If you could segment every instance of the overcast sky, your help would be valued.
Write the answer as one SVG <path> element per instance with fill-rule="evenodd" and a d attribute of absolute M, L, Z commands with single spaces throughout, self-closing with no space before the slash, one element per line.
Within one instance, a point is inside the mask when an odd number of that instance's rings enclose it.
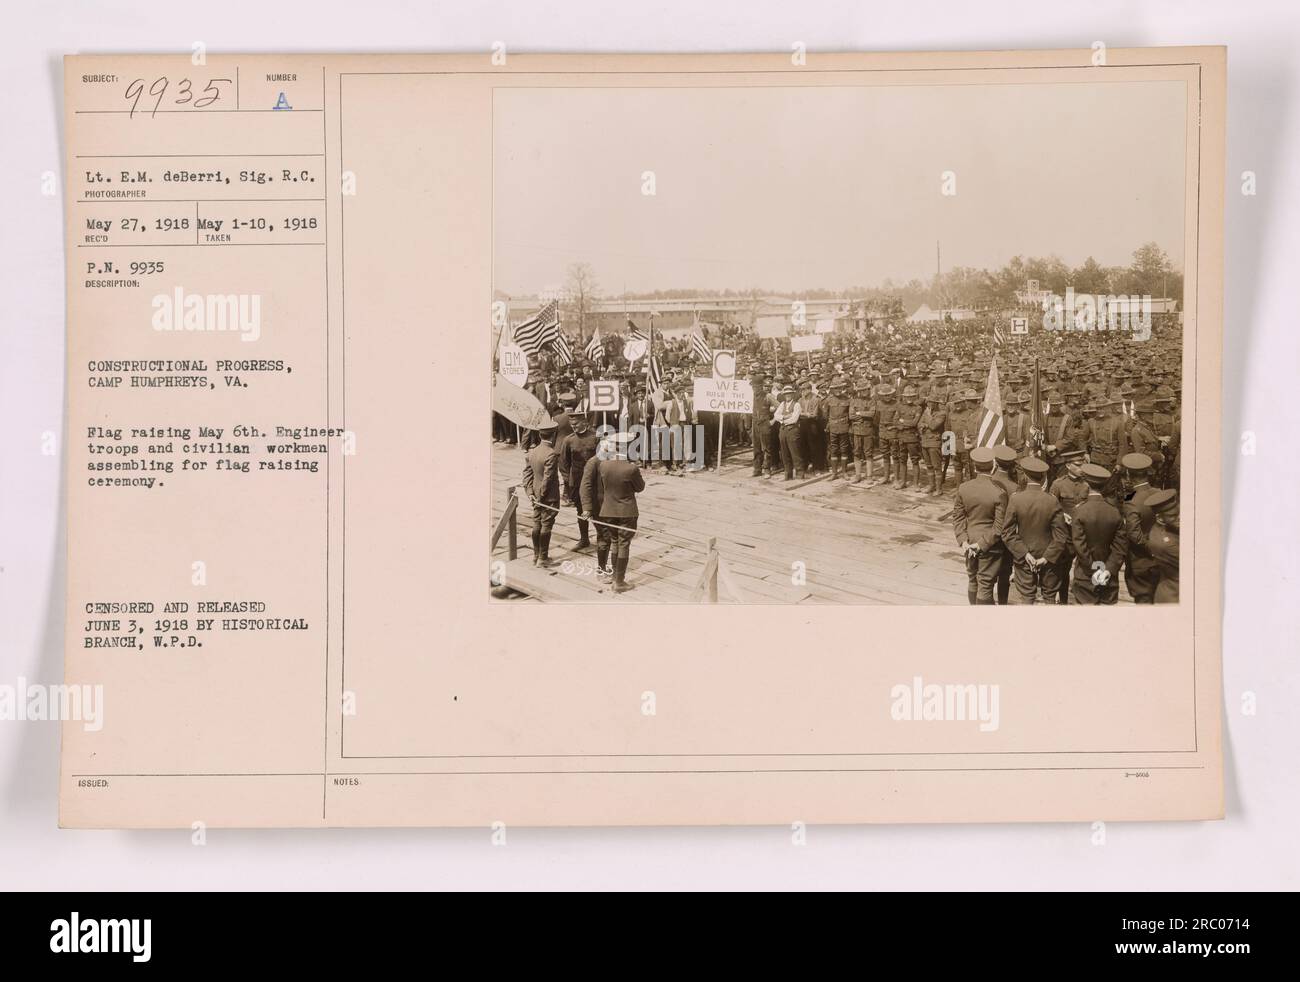
<path fill-rule="evenodd" d="M 941 241 L 943 266 L 999 267 L 1014 255 L 1058 255 L 1073 266 L 1091 255 L 1104 265 L 1126 265 L 1135 247 L 1153 239 L 1182 267 L 1186 139 L 1185 94 L 1181 81 L 1037 85 L 889 86 L 831 88 L 497 89 L 494 114 L 495 288 L 515 296 L 563 285 L 570 263 L 589 262 L 603 294 L 694 287 L 793 291 L 929 278 L 935 271 L 935 240 Z M 955 171 L 957 195 L 941 196 L 941 174 Z M 656 195 L 641 194 L 644 171 L 655 172 Z"/>

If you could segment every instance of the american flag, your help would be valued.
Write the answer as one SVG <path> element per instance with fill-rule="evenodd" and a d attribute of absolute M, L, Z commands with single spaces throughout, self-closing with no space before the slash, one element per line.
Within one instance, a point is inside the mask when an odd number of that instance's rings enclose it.
<path fill-rule="evenodd" d="M 573 352 L 568 340 L 562 332 L 557 332 L 557 337 L 552 343 L 552 348 L 556 353 L 561 363 L 566 366 L 572 364 L 574 360 Z"/>
<path fill-rule="evenodd" d="M 547 344 L 555 344 L 560 337 L 559 324 L 559 300 L 552 300 L 543 306 L 533 317 L 517 326 L 513 332 L 513 341 L 531 355 L 537 355 Z"/>
<path fill-rule="evenodd" d="M 599 360 L 603 361 L 605 354 L 605 350 L 601 336 L 598 327 L 584 348 L 584 355 L 590 360 L 595 361 Z"/>
<path fill-rule="evenodd" d="M 993 339 L 994 347 L 997 348 L 1001 346 L 1004 342 L 1004 335 L 1001 326 L 997 324 L 994 324 L 993 329 Z"/>
<path fill-rule="evenodd" d="M 652 356 L 649 360 L 647 372 L 648 376 L 648 390 L 654 391 L 660 388 L 664 377 L 664 373 L 657 356 Z"/>
<path fill-rule="evenodd" d="M 644 332 L 628 317 L 627 324 L 630 332 L 628 336 L 630 340 L 636 340 L 649 341 L 648 335 Z"/>
<path fill-rule="evenodd" d="M 995 358 L 991 364 L 984 400 L 976 445 L 982 447 L 994 447 L 1005 442 L 1002 404 L 1000 386 Z"/>
<path fill-rule="evenodd" d="M 697 318 L 690 337 L 690 345 L 695 355 L 701 362 L 711 364 L 713 359 L 713 351 L 704 336 Z"/>

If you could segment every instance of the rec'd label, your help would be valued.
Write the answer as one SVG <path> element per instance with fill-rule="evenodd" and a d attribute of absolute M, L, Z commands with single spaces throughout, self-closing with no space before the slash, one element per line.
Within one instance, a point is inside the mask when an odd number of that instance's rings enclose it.
<path fill-rule="evenodd" d="M 707 378 L 696 378 L 694 382 L 694 407 L 696 411 L 728 413 L 753 413 L 753 395 L 751 383 L 746 380 Z"/>

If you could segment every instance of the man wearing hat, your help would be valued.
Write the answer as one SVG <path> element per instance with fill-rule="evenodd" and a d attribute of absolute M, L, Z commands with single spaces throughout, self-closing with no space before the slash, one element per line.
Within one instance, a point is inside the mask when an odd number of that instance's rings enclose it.
<path fill-rule="evenodd" d="M 614 438 L 615 458 L 601 462 L 599 474 L 604 486 L 599 511 L 599 520 L 611 526 L 611 558 L 613 569 L 613 592 L 620 593 L 633 589 L 632 585 L 626 583 L 626 573 L 630 556 L 630 543 L 635 534 L 639 515 L 636 494 L 646 489 L 640 467 L 626 458 L 631 434 L 619 433 Z"/>
<path fill-rule="evenodd" d="M 1147 547 L 1147 541 L 1154 522 L 1154 514 L 1146 503 L 1155 491 L 1149 482 L 1149 474 L 1154 461 L 1146 454 L 1134 452 L 1124 455 L 1121 461 L 1128 490 L 1127 500 L 1121 502 L 1121 513 L 1124 519 L 1128 543 L 1128 551 L 1124 568 L 1127 588 L 1135 603 L 1149 604 L 1154 602 L 1155 588 L 1159 573 Z"/>
<path fill-rule="evenodd" d="M 1159 438 L 1153 427 L 1155 406 L 1151 400 L 1144 400 L 1136 403 L 1135 409 L 1136 417 L 1128 422 L 1127 439 L 1130 451 L 1147 456 L 1151 461 L 1149 474 L 1155 476 L 1162 475 L 1164 470 L 1164 456 Z"/>
<path fill-rule="evenodd" d="M 893 462 L 899 459 L 898 448 L 898 430 L 897 423 L 899 408 L 895 401 L 895 391 L 892 385 L 884 384 L 876 389 L 878 431 L 884 474 L 879 483 L 890 484 L 893 480 Z"/>
<path fill-rule="evenodd" d="M 796 473 L 802 474 L 805 469 L 805 463 L 801 448 L 800 429 L 801 407 L 792 385 L 786 385 L 782 388 L 781 397 L 773 417 L 774 423 L 779 426 L 779 434 L 781 458 L 785 473 L 784 480 L 791 481 Z"/>
<path fill-rule="evenodd" d="M 776 472 L 776 461 L 770 453 L 770 445 L 772 422 L 772 415 L 775 410 L 776 400 L 771 396 L 765 375 L 761 372 L 755 372 L 751 378 L 753 396 L 751 428 L 753 459 L 752 477 L 770 476 Z"/>
<path fill-rule="evenodd" d="M 579 514 L 578 522 L 579 538 L 575 550 L 580 551 L 590 546 L 588 521 L 582 517 L 583 511 L 580 495 L 581 482 L 586 464 L 596 453 L 598 438 L 591 429 L 586 413 L 579 413 L 572 416 L 573 432 L 558 443 L 558 467 L 562 484 L 564 501 L 576 507 Z"/>
<path fill-rule="evenodd" d="M 920 462 L 920 422 L 923 410 L 919 403 L 917 389 L 913 384 L 906 384 L 902 393 L 902 404 L 899 408 L 896 423 L 899 470 L 899 480 L 894 486 L 900 490 L 907 489 L 909 485 L 909 463 L 915 469 L 917 490 L 921 490 Z"/>
<path fill-rule="evenodd" d="M 1007 445 L 1015 451 L 1018 457 L 1023 452 L 1028 439 L 1030 426 L 1030 418 L 1025 409 L 1031 399 L 1026 392 L 1010 397 L 1008 410 L 1004 416 L 1004 437 Z"/>
<path fill-rule="evenodd" d="M 1067 551 L 1068 529 L 1060 502 L 1055 496 L 1043 490 L 1050 466 L 1038 457 L 1026 456 L 1017 461 L 1027 479 L 1026 487 L 1010 495 L 1002 529 L 1001 537 L 1013 562 L 1014 590 L 1009 597 L 1012 604 L 1057 604 L 1060 592 L 1059 573 L 1060 561 Z"/>
<path fill-rule="evenodd" d="M 1003 444 L 993 448 L 996 465 L 991 478 L 1008 494 L 1008 499 L 1021 490 L 1021 484 L 1016 474 L 1017 454 L 1011 447 Z M 998 573 L 996 595 L 998 605 L 1008 605 L 1012 573 L 1013 558 L 1010 552 L 1004 552 Z"/>
<path fill-rule="evenodd" d="M 956 475 L 959 484 L 974 476 L 970 452 L 977 445 L 981 414 L 976 408 L 980 396 L 972 389 L 966 389 L 959 394 L 956 410 L 950 416 L 950 425 L 956 436 Z"/>
<path fill-rule="evenodd" d="M 1122 413 L 1122 400 L 1116 396 L 1105 396 L 1101 401 L 1101 418 L 1093 422 L 1089 434 L 1090 461 L 1109 470 L 1115 467 L 1119 459 L 1127 452 L 1125 418 Z"/>
<path fill-rule="evenodd" d="M 831 384 L 829 397 L 822 402 L 820 409 L 823 424 L 827 435 L 829 459 L 832 471 L 831 480 L 835 480 L 841 476 L 848 477 L 849 464 L 852 459 L 852 451 L 850 443 L 850 412 L 851 404 L 847 394 L 848 386 L 847 380 L 838 376 Z"/>
<path fill-rule="evenodd" d="M 804 477 L 808 476 L 809 471 L 819 472 L 825 469 L 825 441 L 819 413 L 822 400 L 816 391 L 816 372 L 803 380 L 799 397 L 800 411 L 799 426 L 801 450 L 804 461 Z"/>
<path fill-rule="evenodd" d="M 1112 481 L 1111 471 L 1099 465 L 1090 462 L 1082 467 L 1082 475 L 1089 488 L 1088 498 L 1076 508 L 1071 524 L 1071 535 L 1076 557 L 1072 590 L 1074 603 L 1087 605 L 1116 604 L 1118 596 L 1118 574 L 1127 554 L 1127 538 L 1124 521 L 1119 511 L 1104 495 L 1104 490 Z"/>
<path fill-rule="evenodd" d="M 1157 490 L 1145 501 L 1154 514 L 1154 523 L 1146 544 L 1158 571 L 1158 578 L 1154 595 L 1154 603 L 1179 603 L 1179 507 L 1178 494 L 1174 489 Z"/>
<path fill-rule="evenodd" d="M 611 434 L 600 440 L 597 453 L 593 454 L 584 467 L 579 488 L 580 512 L 580 526 L 583 518 L 596 520 L 597 577 L 603 581 L 612 580 L 613 566 L 609 560 L 612 541 L 612 526 L 598 519 L 603 502 L 604 482 L 600 469 L 606 461 L 614 459 L 617 449 L 616 438 Z"/>
<path fill-rule="evenodd" d="M 557 427 L 555 420 L 549 419 L 537 428 L 538 443 L 529 450 L 525 456 L 522 478 L 522 484 L 533 508 L 533 522 L 531 534 L 533 549 L 533 566 L 548 567 L 554 565 L 549 556 L 549 546 L 553 527 L 560 505 L 559 457 L 555 447 Z"/>
<path fill-rule="evenodd" d="M 919 425 L 920 430 L 921 450 L 930 470 L 930 484 L 929 495 L 936 496 L 942 494 L 942 457 L 943 433 L 948 429 L 948 422 L 943 403 L 944 396 L 941 389 L 937 391 L 932 389 Z"/>
<path fill-rule="evenodd" d="M 1050 493 L 1060 501 L 1068 533 L 1076 508 L 1088 498 L 1089 487 L 1081 474 L 1085 461 L 1082 452 L 1075 452 L 1065 460 L 1063 473 L 1050 484 Z M 1071 579 L 1071 569 L 1075 556 L 1071 537 L 1067 533 L 1067 544 L 1058 569 L 1058 580 L 1060 587 L 1058 602 L 1061 606 L 1067 604 Z"/>
<path fill-rule="evenodd" d="M 876 408 L 871 396 L 871 383 L 863 377 L 855 383 L 854 394 L 850 401 L 850 410 L 852 455 L 855 471 L 854 483 L 860 483 L 865 476 L 867 480 L 874 481 L 874 453 L 876 442 Z"/>
<path fill-rule="evenodd" d="M 1000 537 L 1007 501 L 1006 491 L 991 479 L 995 461 L 993 451 L 985 447 L 974 447 L 969 454 L 977 475 L 960 485 L 955 495 L 952 513 L 956 541 L 965 554 L 968 579 L 968 600 L 970 604 L 993 605 L 997 576 L 1005 550 Z"/>

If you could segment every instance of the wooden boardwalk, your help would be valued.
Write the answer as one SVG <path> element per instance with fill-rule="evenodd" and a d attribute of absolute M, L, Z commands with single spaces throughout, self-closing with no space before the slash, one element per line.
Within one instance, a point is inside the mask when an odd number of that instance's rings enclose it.
<path fill-rule="evenodd" d="M 965 567 L 946 516 L 952 505 L 952 476 L 944 497 L 930 497 L 882 486 L 867 488 L 821 477 L 804 482 L 752 477 L 749 452 L 728 456 L 722 469 L 675 476 L 653 468 L 645 470 L 646 490 L 638 496 L 641 513 L 627 580 L 637 588 L 617 597 L 595 574 L 595 550 L 574 551 L 578 535 L 574 508 L 563 508 L 552 535 L 551 558 L 560 564 L 546 571 L 532 566 L 531 508 L 520 490 L 518 558 L 509 562 L 504 534 L 491 558 L 506 561 L 506 584 L 542 602 L 693 603 L 693 591 L 707 562 L 707 542 L 711 537 L 743 603 L 932 604 L 967 604 Z M 524 454 L 507 444 L 494 445 L 492 528 L 505 509 L 508 487 L 520 484 Z M 793 583 L 798 563 L 803 563 L 802 584 Z M 1121 603 L 1129 598 L 1121 586 Z"/>

